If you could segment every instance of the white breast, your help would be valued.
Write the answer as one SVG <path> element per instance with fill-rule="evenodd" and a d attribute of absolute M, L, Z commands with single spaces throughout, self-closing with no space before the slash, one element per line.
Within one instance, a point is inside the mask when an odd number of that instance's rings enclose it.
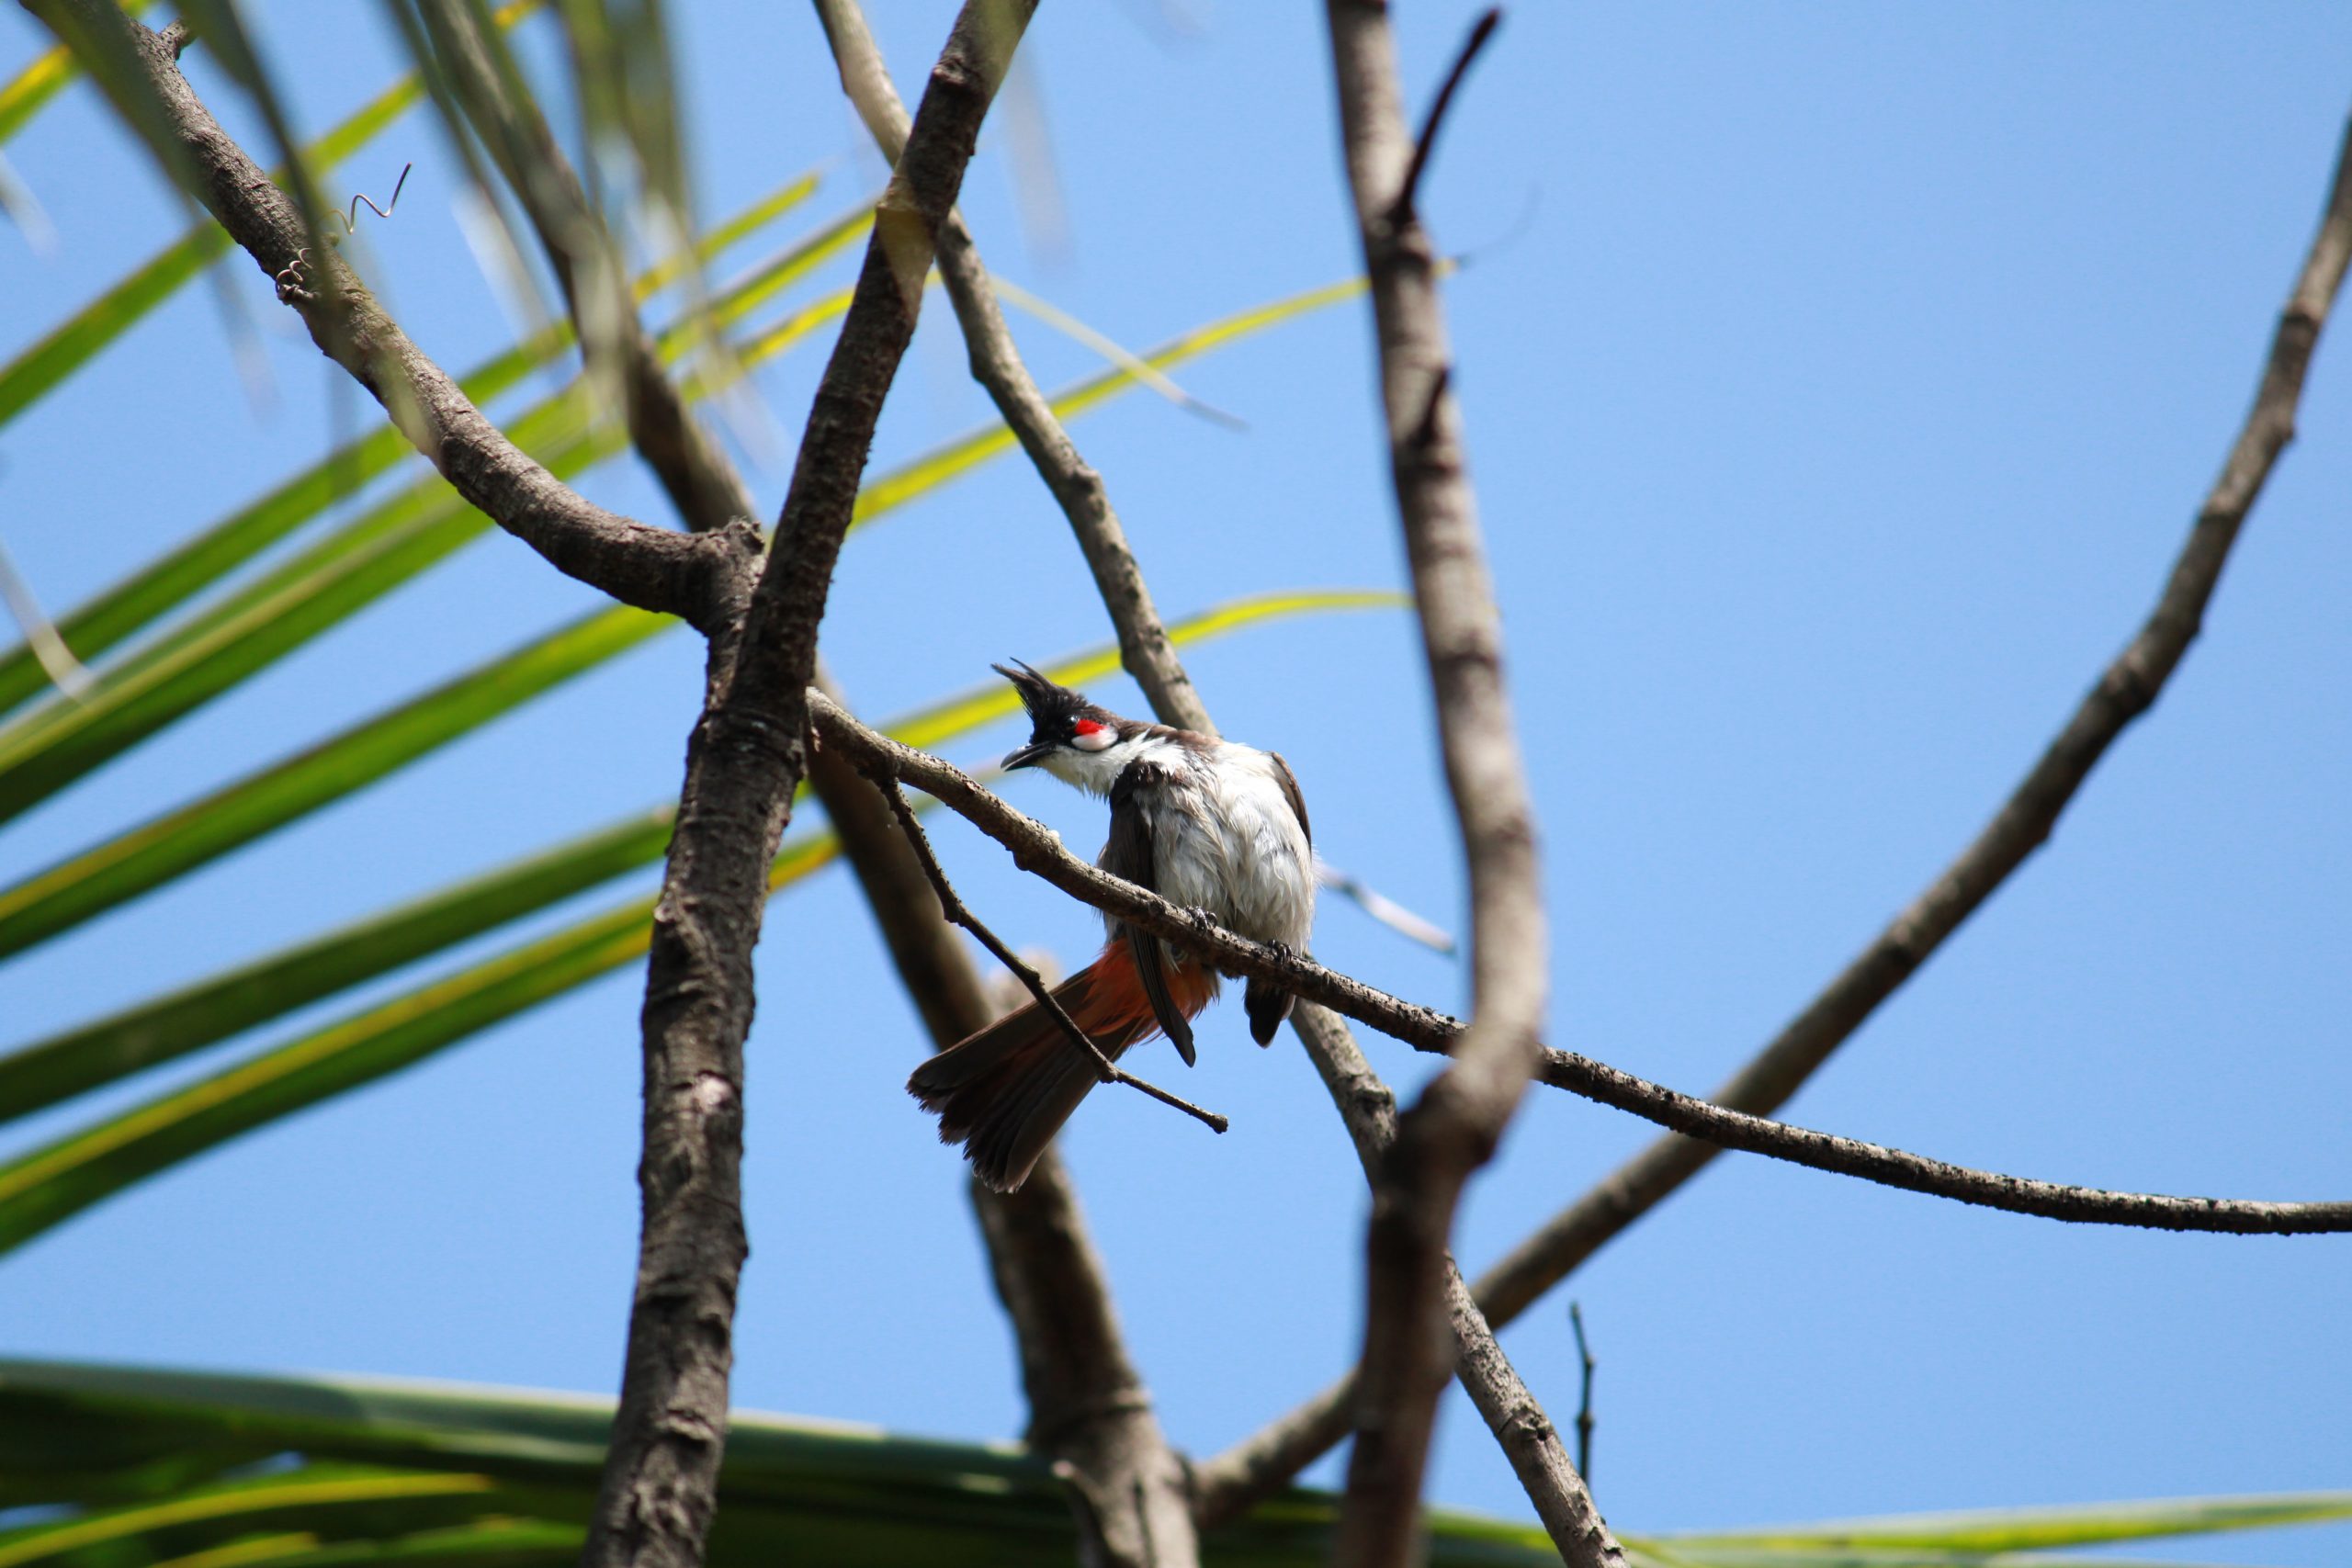
<path fill-rule="evenodd" d="M 1307 837 L 1283 789 L 1276 765 L 1265 752 L 1223 741 L 1209 757 L 1186 757 L 1189 766 L 1172 770 L 1168 790 L 1155 793 L 1147 808 L 1153 839 L 1159 891 L 1180 906 L 1202 908 L 1237 933 L 1305 951 L 1312 921 L 1315 884 Z"/>

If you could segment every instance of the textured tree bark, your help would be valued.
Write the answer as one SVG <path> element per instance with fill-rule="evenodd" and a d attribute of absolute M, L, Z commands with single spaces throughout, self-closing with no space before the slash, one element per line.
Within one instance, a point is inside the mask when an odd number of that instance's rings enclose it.
<path fill-rule="evenodd" d="M 639 1173 L 645 1216 L 619 1411 L 582 1561 L 593 1568 L 692 1568 L 701 1561 L 723 1448 L 734 1296 L 744 1250 L 740 1186 L 742 1049 L 753 1005 L 751 956 L 764 904 L 765 875 L 807 765 L 807 696 L 820 622 L 879 412 L 916 322 L 935 228 L 952 207 L 977 131 L 1034 6 L 1016 0 L 972 0 L 960 15 L 929 85 L 898 171 L 882 198 L 852 304 L 816 396 L 767 564 L 742 611 L 740 636 L 712 637 L 709 700 L 689 742 L 686 778 L 662 896 L 656 904 L 643 1022 L 646 1066 L 645 1156 Z"/>

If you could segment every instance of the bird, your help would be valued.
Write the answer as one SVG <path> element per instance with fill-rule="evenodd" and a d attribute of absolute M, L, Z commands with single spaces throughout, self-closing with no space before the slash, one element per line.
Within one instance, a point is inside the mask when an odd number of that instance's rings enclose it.
<path fill-rule="evenodd" d="M 1035 768 L 1109 803 L 1111 827 L 1097 865 L 1246 937 L 1290 952 L 1304 952 L 1312 922 L 1317 879 L 1306 809 L 1294 773 L 1280 755 L 1205 734 L 1120 717 L 1018 660 L 991 667 L 1013 684 L 1032 724 L 1031 739 L 1002 760 L 1006 771 Z M 922 1064 L 907 1089 L 938 1121 L 943 1143 L 961 1143 L 979 1181 L 999 1191 L 1014 1191 L 1100 1077 L 1098 1066 L 1035 1000 Z M 1156 1034 L 1166 1033 L 1188 1066 L 1196 1061 L 1191 1021 L 1218 994 L 1222 977 L 1205 963 L 1106 914 L 1107 938 L 1098 958 L 1051 993 L 1106 1057 L 1114 1058 Z M 1295 1003 L 1290 993 L 1253 976 L 1245 987 L 1244 1009 L 1253 1039 L 1267 1046 Z"/>

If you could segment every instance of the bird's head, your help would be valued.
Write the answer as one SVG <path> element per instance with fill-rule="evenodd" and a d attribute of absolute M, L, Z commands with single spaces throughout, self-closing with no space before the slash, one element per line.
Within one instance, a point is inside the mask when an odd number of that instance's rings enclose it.
<path fill-rule="evenodd" d="M 1036 766 L 1083 788 L 1107 790 L 1110 780 L 1095 778 L 1114 761 L 1108 755 L 1140 727 L 1089 702 L 1082 694 L 1055 682 L 1017 659 L 1011 667 L 991 666 L 1013 684 L 1033 723 L 1030 741 L 1006 756 L 1001 765 L 1008 771 Z M 1108 766 L 1107 773 L 1115 777 L 1117 766 Z"/>

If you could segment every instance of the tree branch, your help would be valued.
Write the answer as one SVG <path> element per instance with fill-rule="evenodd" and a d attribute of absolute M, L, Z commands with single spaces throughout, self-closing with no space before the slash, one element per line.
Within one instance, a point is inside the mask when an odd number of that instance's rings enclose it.
<path fill-rule="evenodd" d="M 1600 1562 L 1621 1565 L 1625 1559 L 1566 1454 L 1557 1430 L 1503 1352 L 1449 1253 L 1444 1266 L 1444 1305 L 1458 1349 L 1460 1379 L 1497 1438 L 1564 1562 Z M 1331 1013 L 1308 1004 L 1295 1012 L 1294 1025 L 1343 1118 L 1368 1180 L 1376 1182 L 1397 1133 L 1394 1097 L 1372 1069 L 1349 1032 Z"/>
<path fill-rule="evenodd" d="M 303 219 L 293 203 L 220 128 L 178 70 L 172 40 L 150 31 L 108 0 L 20 0 L 23 6 L 68 39 L 76 29 L 116 29 L 138 62 L 153 100 L 142 112 L 161 109 L 198 179 L 191 191 L 270 278 L 306 279 L 280 293 L 300 312 L 315 344 L 381 402 L 395 424 L 463 498 L 563 571 L 629 604 L 680 615 L 707 634 L 752 568 L 757 544 L 745 534 L 695 538 L 626 519 L 589 503 L 510 442 L 387 315 L 336 252 L 313 254 Z M 131 90 L 94 71 L 111 92 Z"/>
<path fill-rule="evenodd" d="M 971 933 L 1022 985 L 1039 1007 L 1054 1019 L 1074 1048 L 1093 1061 L 1100 1082 L 1135 1088 L 1151 1099 L 1186 1113 L 1220 1134 L 1229 1129 L 1229 1122 L 1125 1071 L 1110 1059 L 1068 1012 L 1035 967 L 1024 962 L 970 911 L 955 891 L 911 809 L 908 806 L 895 780 L 881 773 L 874 781 L 937 896 L 944 918 Z"/>
<path fill-rule="evenodd" d="M 2292 432 L 2304 373 L 2352 257 L 2352 126 L 2346 127 L 2320 225 L 2277 325 L 2253 406 L 2147 619 L 1976 840 L 1768 1044 L 1713 1094 L 1713 1105 L 1760 1119 L 1777 1110 L 2041 843 L 2109 745 L 2154 702 L 2196 635 L 2231 548 Z M 1508 1323 L 1731 1146 L 1691 1125 L 1652 1143 L 1512 1250 L 1476 1281 L 1476 1298 L 1497 1326 Z M 2087 1223 L 2147 1224 L 2162 1213 L 2165 1228 L 2285 1229 L 2266 1220 L 2284 1209 L 2322 1220 L 2332 1205 L 2256 1205 L 2061 1188 L 1918 1160 L 1901 1185 L 1964 1201 Z M 1343 1437 L 1354 1383 L 1353 1373 L 1200 1469 L 1202 1496 L 1230 1511 L 1279 1488 Z M 2174 1224 L 2212 1215 L 2228 1224 Z M 1886 1172 L 1849 1171 L 1885 1181 Z"/>
<path fill-rule="evenodd" d="M 753 1008 L 751 958 L 764 907 L 765 874 L 807 766 L 805 702 L 831 579 L 880 410 L 914 329 L 936 227 L 953 205 L 978 128 L 1034 7 L 1034 0 L 969 0 L 934 68 L 900 165 L 883 196 L 852 303 L 817 391 L 766 568 L 741 607 L 740 631 L 712 637 L 707 704 L 689 742 L 686 779 L 653 927 L 643 1020 L 646 1089 L 642 1235 L 620 1404 L 582 1562 L 590 1568 L 694 1568 L 701 1560 L 724 1440 L 734 1297 L 745 1245 L 741 1206 L 742 1046 Z"/>
<path fill-rule="evenodd" d="M 1711 1142 L 1818 1169 L 1989 1208 L 2067 1221 L 2165 1230 L 2251 1235 L 2323 1234 L 2352 1230 L 2352 1201 L 2285 1202 L 2169 1196 L 2071 1186 L 1988 1172 L 1726 1110 L 1574 1053 L 1542 1047 L 1537 1077 L 1547 1084 Z M 1016 864 L 1078 899 L 1192 952 L 1224 973 L 1261 978 L 1427 1053 L 1453 1055 L 1465 1032 L 1462 1022 L 1285 951 L 1250 941 L 1082 861 L 1069 851 L 1054 830 L 1029 818 L 945 761 L 873 731 L 819 694 L 809 694 L 809 715 L 826 747 L 932 795 L 1011 852 Z"/>
<path fill-rule="evenodd" d="M 1211 735 L 1217 733 L 1166 632 L 1099 473 L 1084 461 L 1020 356 L 971 234 L 959 213 L 951 215 L 939 235 L 939 271 L 967 345 L 972 374 L 990 397 L 1068 518 L 1119 637 L 1124 668 L 1136 679 L 1161 722 Z M 855 0 L 814 0 L 837 62 L 843 88 L 886 159 L 896 165 L 907 134 L 908 118 Z"/>
<path fill-rule="evenodd" d="M 1472 1019 L 1447 1069 L 1402 1118 L 1376 1182 L 1368 1245 L 1367 1313 L 1356 1424 L 1334 1559 L 1339 1564 L 1407 1564 L 1417 1559 L 1420 1487 L 1447 1360 L 1435 1328 L 1444 1314 L 1449 1235 L 1467 1179 L 1489 1158 L 1540 1059 L 1548 956 L 1534 819 L 1502 673 L 1500 626 L 1460 440 L 1433 249 L 1414 209 L 1413 187 L 1460 72 L 1495 25 L 1491 14 L 1479 23 L 1432 112 L 1419 150 L 1406 136 L 1386 6 L 1377 0 L 1329 0 L 1327 6 L 1342 142 L 1374 306 L 1388 454 L 1428 660 L 1446 773 L 1462 832 L 1471 899 Z M 1577 1564 L 1608 1562 L 1616 1547 L 1585 1500 L 1585 1528 L 1556 1540 Z"/>
<path fill-rule="evenodd" d="M 1064 1168 L 1051 1148 L 1018 1193 L 1000 1195 L 970 1183 L 1003 1302 L 1015 1325 L 1031 1417 L 1028 1440 L 1068 1466 L 1091 1551 L 1112 1568 L 1191 1568 L 1199 1560 L 1187 1467 L 1170 1448 L 1123 1343 L 1101 1266 L 1086 1235 Z M 1085 464 L 1021 360 L 995 300 L 988 274 L 960 213 L 951 212 L 940 233 L 939 266 L 969 351 L 974 376 L 985 386 L 1070 522 L 1116 627 L 1124 660 L 1163 721 L 1213 735 L 1215 730 L 1158 616 L 1099 474 Z M 845 92 L 894 168 L 905 149 L 908 118 L 855 0 L 815 0 Z M 985 1019 L 940 1040 L 944 1047 L 979 1027 Z"/>

